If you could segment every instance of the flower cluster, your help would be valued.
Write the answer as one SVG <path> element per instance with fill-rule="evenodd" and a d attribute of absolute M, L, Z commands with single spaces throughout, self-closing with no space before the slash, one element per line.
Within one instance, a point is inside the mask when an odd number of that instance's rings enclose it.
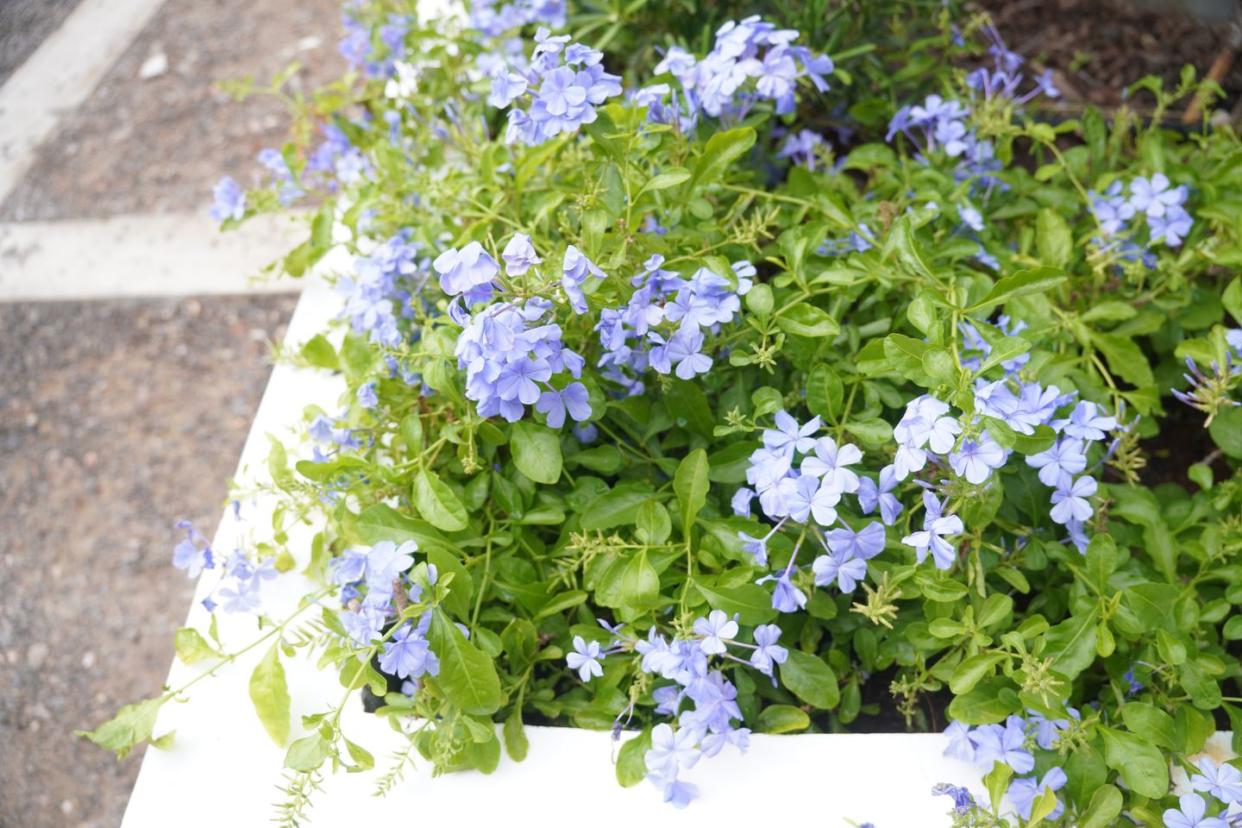
<path fill-rule="evenodd" d="M 834 66 L 830 58 L 793 43 L 799 37 L 797 31 L 781 29 L 755 15 L 737 22 L 727 22 L 718 29 L 712 51 L 700 59 L 678 46 L 670 48 L 655 69 L 655 73 L 672 75 L 681 87 L 680 96 L 665 83 L 647 87 L 638 98 L 639 102 L 649 106 L 649 116 L 654 122 L 671 123 L 684 117 L 692 124 L 697 113 L 735 121 L 744 118 L 758 100 L 773 100 L 777 115 L 794 112 L 798 82 L 808 79 L 820 93 L 829 89 L 825 77 L 833 72 Z M 671 96 L 671 108 L 663 102 Z"/>
<path fill-rule="evenodd" d="M 566 412 L 578 422 L 588 419 L 591 411 L 586 386 L 573 380 L 559 389 L 551 383 L 554 376 L 567 373 L 575 380 L 581 377 L 584 359 L 563 344 L 560 325 L 543 322 L 552 305 L 548 300 L 530 298 L 522 305 L 505 302 L 492 305 L 470 317 L 457 341 L 456 354 L 459 366 L 466 372 L 466 397 L 476 402 L 479 416 L 487 417 L 499 415 L 513 423 L 525 417 L 526 406 L 533 405 L 547 416 L 549 425 L 556 427 L 563 425 Z"/>
<path fill-rule="evenodd" d="M 396 58 L 404 50 L 404 42 L 412 22 L 408 16 L 390 13 L 383 24 L 377 28 L 373 39 L 372 28 L 367 22 L 359 18 L 349 6 L 342 13 L 342 24 L 346 34 L 337 46 L 340 54 L 353 68 L 362 70 L 368 78 L 384 78 L 392 74 Z"/>
<path fill-rule="evenodd" d="M 902 134 L 917 147 L 925 158 L 938 151 L 953 159 L 960 159 L 956 175 L 963 179 L 972 178 L 989 191 L 998 187 L 1003 189 L 1006 185 L 993 175 L 1001 166 L 992 140 L 980 137 L 968 120 L 976 108 L 1000 105 L 1018 108 L 1040 94 L 1056 99 L 1060 94 L 1047 71 L 1036 78 L 1034 87 L 1024 94 L 1017 94 L 1025 76 L 1018 71 L 1025 60 L 1006 47 L 995 29 L 989 26 L 986 31 L 992 42 L 989 49 L 994 61 L 993 67 L 980 67 L 967 75 L 967 85 L 975 97 L 974 104 L 969 106 L 958 100 L 948 100 L 937 94 L 928 95 L 921 104 L 903 106 L 891 119 L 886 139 L 891 142 L 898 133 Z"/>
<path fill-rule="evenodd" d="M 305 172 L 309 179 L 324 186 L 330 190 L 336 190 L 342 185 L 357 184 L 372 173 L 373 165 L 363 152 L 355 146 L 343 129 L 335 123 L 324 123 L 321 128 L 323 140 L 314 150 L 306 161 Z"/>
<path fill-rule="evenodd" d="M 1053 81 L 1051 69 L 1033 78 L 1033 86 L 1020 95 L 1020 88 L 1026 76 L 1020 70 L 1026 59 L 1007 48 L 997 28 L 989 24 L 984 27 L 984 34 L 990 41 L 988 52 L 993 60 L 993 67 L 979 67 L 969 73 L 966 79 L 967 86 L 986 100 L 1003 99 L 1020 106 L 1041 95 L 1054 99 L 1060 97 L 1060 92 Z"/>
<path fill-rule="evenodd" d="M 367 549 L 349 548 L 330 562 L 329 575 L 331 583 L 338 587 L 342 607 L 336 615 L 350 643 L 356 648 L 363 649 L 382 644 L 378 655 L 380 670 L 407 682 L 407 693 L 412 692 L 418 679 L 425 675 L 436 676 L 439 672 L 439 660 L 426 637 L 432 615 L 425 611 L 415 620 L 398 620 L 399 607 L 422 601 L 424 590 L 434 586 L 437 580 L 436 567 L 430 564 L 416 568 L 414 554 L 419 549 L 416 542 L 381 541 Z"/>
<path fill-rule="evenodd" d="M 958 100 L 946 100 L 937 94 L 931 94 L 920 104 L 905 106 L 898 110 L 889 123 L 887 140 L 891 141 L 900 133 L 915 145 L 925 158 L 938 150 L 950 158 L 960 159 L 958 171 L 961 177 L 981 176 L 984 181 L 991 182 L 987 174 L 999 169 L 1000 163 L 995 157 L 995 147 L 989 139 L 979 137 L 973 127 L 967 124 L 971 110 Z"/>
<path fill-rule="evenodd" d="M 605 72 L 602 63 L 603 53 L 570 41 L 569 36 L 553 36 L 545 29 L 540 28 L 528 67 L 523 72 L 501 69 L 493 75 L 489 104 L 503 109 L 522 99 L 529 99 L 528 109 L 514 108 L 509 110 L 506 142 L 537 145 L 563 134 L 576 132 L 583 124 L 593 123 L 597 117 L 596 108 L 608 99 L 621 93 L 620 77 Z"/>
<path fill-rule="evenodd" d="M 209 213 L 211 218 L 215 221 L 222 222 L 230 219 L 235 221 L 240 220 L 244 217 L 246 209 L 246 193 L 232 177 L 224 176 L 218 181 L 213 190 L 213 203 Z"/>
<path fill-rule="evenodd" d="M 754 270 L 749 262 L 735 262 L 732 267 L 738 286 L 704 266 L 687 279 L 663 268 L 664 258 L 657 254 L 648 259 L 642 272 L 630 279 L 635 289 L 625 307 L 603 309 L 596 327 L 604 353 L 597 365 L 604 369 L 603 376 L 619 385 L 630 394 L 639 394 L 645 389 L 640 376 L 649 368 L 660 374 L 673 374 L 687 381 L 710 370 L 714 360 L 704 352 L 706 332 L 715 332 L 721 325 L 728 324 L 740 310 L 740 299 L 749 289 Z"/>
<path fill-rule="evenodd" d="M 268 170 L 276 187 L 279 203 L 283 206 L 290 206 L 300 199 L 305 193 L 298 184 L 293 172 L 284 156 L 277 150 L 270 148 L 265 148 L 258 153 L 257 158 L 258 163 Z"/>
<path fill-rule="evenodd" d="M 524 418 L 527 406 L 534 405 L 552 427 L 561 428 L 567 415 L 579 423 L 591 416 L 588 389 L 580 380 L 585 363 L 583 357 L 563 344 L 561 327 L 550 319 L 554 302 L 534 295 L 521 304 L 506 300 L 477 309 L 493 297 L 501 266 L 475 241 L 443 253 L 434 262 L 443 291 L 454 298 L 449 315 L 463 327 L 455 348 L 459 366 L 466 372 L 466 397 L 476 402 L 480 417 L 500 415 L 512 423 Z M 605 274 L 572 244 L 565 250 L 560 285 L 575 314 L 588 311 L 582 287 L 588 275 L 601 280 Z M 509 240 L 502 254 L 508 277 L 525 277 L 541 260 L 526 234 L 517 233 Z M 567 373 L 572 380 L 565 382 L 563 376 L 554 383 L 553 377 Z M 462 302 L 475 309 L 471 314 L 462 307 Z"/>
<path fill-rule="evenodd" d="M 1157 173 L 1148 178 L 1136 177 L 1125 186 L 1121 180 L 1114 180 L 1103 192 L 1089 192 L 1091 211 L 1095 218 L 1102 238 L 1095 239 L 1097 246 L 1103 248 L 1117 247 L 1125 258 L 1143 257 L 1149 268 L 1154 266 L 1148 254 L 1134 242 L 1132 237 L 1137 228 L 1131 224 L 1140 217 L 1145 221 L 1148 238 L 1152 244 L 1162 243 L 1169 247 L 1180 247 L 1193 225 L 1193 218 L 1184 206 L 1188 196 L 1188 187 L 1184 185 L 1172 186 L 1167 176 L 1162 173 Z"/>
<path fill-rule="evenodd" d="M 755 496 L 764 515 L 777 523 L 762 538 L 739 532 L 744 548 L 759 566 L 768 566 L 768 544 L 787 522 L 809 526 L 812 537 L 824 551 L 810 563 L 815 586 L 836 585 L 844 593 L 851 593 L 867 575 L 867 561 L 880 554 L 885 545 L 884 524 L 872 521 L 856 531 L 839 516 L 838 508 L 845 494 L 855 495 L 859 513 L 869 514 L 879 507 L 885 525 L 895 522 L 903 506 L 890 492 L 896 483 L 887 467 L 876 480 L 859 475 L 852 467 L 863 459 L 863 453 L 852 443 L 839 444 L 829 436 L 815 437 L 822 425 L 818 416 L 802 425 L 784 410 L 775 414 L 775 427 L 763 431 L 763 447 L 750 454 L 746 486 L 736 491 L 731 503 L 736 514 L 749 517 Z M 772 606 L 780 612 L 794 612 L 804 607 L 808 598 L 793 582 L 804 531 L 784 568 L 763 578 L 760 582 L 775 581 Z"/>
<path fill-rule="evenodd" d="M 1010 715 L 1003 724 L 980 725 L 972 728 L 957 722 L 952 723 L 945 732 L 950 742 L 944 755 L 974 764 L 982 771 L 990 771 L 996 762 L 1008 765 L 1015 775 L 1006 792 L 1007 799 L 1023 819 L 1030 819 L 1033 803 L 1045 790 L 1060 791 L 1068 781 L 1063 769 L 1054 765 L 1041 776 L 1032 773 L 1036 763 L 1034 750 L 1054 751 L 1061 736 L 1080 715 L 1074 708 L 1068 708 L 1068 719 L 1049 719 L 1031 710 L 1026 717 Z M 1049 818 L 1055 820 L 1064 812 L 1064 804 L 1058 796 L 1056 806 Z M 956 807 L 968 805 L 964 798 Z"/>
<path fill-rule="evenodd" d="M 614 636 L 604 649 L 598 641 L 585 641 L 580 635 L 574 638 L 574 651 L 567 656 L 567 663 L 585 682 L 604 674 L 599 658 L 619 652 L 632 652 L 638 655 L 640 671 L 672 683 L 659 686 L 653 691 L 657 713 L 675 719 L 675 725 L 660 722 L 651 732 L 651 748 L 644 754 L 648 780 L 660 788 L 666 801 L 682 808 L 696 796 L 695 787 L 680 778 L 681 772 L 690 769 L 703 757 L 713 757 L 729 744 L 744 751 L 748 745 L 750 730 L 733 724 L 744 719 L 736 701 L 737 689 L 720 668 L 721 661 L 747 665 L 776 681 L 775 668 L 788 660 L 788 650 L 779 644 L 781 629 L 773 624 L 759 625 L 753 631 L 753 645 L 738 640 L 740 628 L 737 619 L 717 609 L 693 622 L 693 635 L 669 640 L 653 627 L 646 638 L 626 637 L 619 629 L 601 620 L 600 625 Z"/>
<path fill-rule="evenodd" d="M 419 296 L 429 274 L 429 259 L 421 254 L 421 245 L 410 241 L 409 231 L 403 231 L 380 243 L 367 255 L 355 259 L 353 273 L 337 279 L 336 289 L 345 301 L 340 316 L 349 320 L 352 330 L 358 334 L 364 334 L 374 343 L 391 348 L 399 346 L 404 339 L 398 324 L 400 318 L 412 316 L 411 300 Z"/>
<path fill-rule="evenodd" d="M 1194 766 L 1198 771 L 1189 777 L 1190 788 L 1200 794 L 1187 793 L 1179 797 L 1178 808 L 1167 809 L 1163 814 L 1164 825 L 1168 828 L 1229 828 L 1237 822 L 1237 817 L 1242 808 L 1242 772 L 1229 763 L 1218 763 L 1206 755 L 1195 760 Z M 1201 794 L 1205 794 L 1224 808 L 1219 816 L 1207 817 L 1208 803 Z"/>
<path fill-rule="evenodd" d="M 175 567 L 186 571 L 188 577 L 196 578 L 206 570 L 219 570 L 219 578 L 213 590 L 201 603 L 210 613 L 221 607 L 228 613 L 259 613 L 261 608 L 261 588 L 263 583 L 277 576 L 275 556 L 269 556 L 256 563 L 241 549 L 237 549 L 221 562 L 205 537 L 198 533 L 189 522 L 183 520 L 176 523 L 176 528 L 185 532 L 186 536 L 173 549 L 172 562 Z M 235 519 L 240 520 L 240 504 L 234 500 L 232 508 Z"/>
<path fill-rule="evenodd" d="M 513 30 L 527 25 L 538 24 L 557 30 L 565 27 L 566 3 L 562 0 L 518 0 L 497 5 L 497 0 L 472 0 L 469 5 L 468 17 L 470 26 L 488 37 L 497 38 Z"/>
<path fill-rule="evenodd" d="M 204 569 L 213 569 L 215 565 L 214 560 L 214 554 L 207 539 L 195 530 L 189 521 L 182 520 L 176 523 L 176 528 L 186 531 L 186 537 L 174 547 L 172 561 L 174 566 L 179 569 L 185 570 L 189 578 L 197 578 Z"/>
<path fill-rule="evenodd" d="M 1242 379 L 1242 364 L 1235 364 L 1235 353 L 1238 363 L 1242 363 L 1242 330 L 1234 330 L 1227 335 L 1230 349 L 1225 354 L 1223 366 L 1214 359 L 1205 370 L 1201 369 L 1192 357 L 1185 358 L 1186 372 L 1182 374 L 1189 386 L 1189 390 L 1171 389 L 1172 395 L 1181 402 L 1208 415 L 1206 422 L 1210 423 L 1223 409 L 1242 405 L 1232 397 L 1232 392 Z"/>

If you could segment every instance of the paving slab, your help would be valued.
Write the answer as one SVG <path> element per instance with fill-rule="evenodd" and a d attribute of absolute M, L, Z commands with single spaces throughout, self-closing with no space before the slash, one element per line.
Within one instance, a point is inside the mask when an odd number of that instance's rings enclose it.
<path fill-rule="evenodd" d="M 264 81 L 295 59 L 304 66 L 291 81 L 294 87 L 309 90 L 338 77 L 345 67 L 335 48 L 341 32 L 339 0 L 167 0 L 111 69 L 88 100 L 62 121 L 54 134 L 40 148 L 32 166 L 0 208 L 0 221 L 26 221 L 207 210 L 212 185 L 226 172 L 247 183 L 258 170 L 254 157 L 262 147 L 280 145 L 290 123 L 282 104 L 270 98 L 254 98 L 240 104 L 218 90 L 216 82 L 250 76 Z"/>
<path fill-rule="evenodd" d="M 4 83 L 11 75 L 63 21 L 81 0 L 5 0 L 0 6 L 0 84 Z"/>
<path fill-rule="evenodd" d="M 306 218 L 294 215 L 259 215 L 224 233 L 202 214 L 169 214 L 150 216 L 121 216 L 104 219 L 0 223 L 0 301 L 143 297 L 264 292 L 296 292 L 302 286 L 299 280 L 275 278 L 280 268 L 270 269 L 307 236 Z"/>

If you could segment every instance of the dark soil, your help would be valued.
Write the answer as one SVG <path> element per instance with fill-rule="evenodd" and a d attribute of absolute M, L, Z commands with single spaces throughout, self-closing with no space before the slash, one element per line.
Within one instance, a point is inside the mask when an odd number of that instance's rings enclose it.
<path fill-rule="evenodd" d="M 1163 78 L 1168 89 L 1177 85 L 1183 65 L 1193 65 L 1201 78 L 1230 39 L 1230 29 L 1227 23 L 1207 21 L 1179 14 L 1158 14 L 1138 7 L 1155 4 L 1118 0 L 977 0 L 977 5 L 991 15 L 1009 48 L 1026 57 L 1036 69 L 1051 68 L 1064 95 L 1063 103 L 1072 109 L 1086 103 L 1109 108 L 1121 104 L 1126 86 L 1149 74 Z M 1226 94 L 1225 109 L 1232 108 L 1242 96 L 1242 59 L 1221 80 Z"/>

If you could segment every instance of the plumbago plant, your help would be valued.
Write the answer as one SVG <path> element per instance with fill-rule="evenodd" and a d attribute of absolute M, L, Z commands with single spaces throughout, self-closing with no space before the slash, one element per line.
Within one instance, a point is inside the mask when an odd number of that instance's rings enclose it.
<path fill-rule="evenodd" d="M 616 754 L 620 783 L 648 781 L 678 807 L 696 796 L 682 772 L 724 750 L 745 749 L 750 734 L 948 727 L 948 754 L 978 765 L 987 799 L 947 785 L 953 825 L 1234 825 L 1242 808 L 1242 770 L 1203 749 L 1216 729 L 1241 731 L 1242 417 L 1237 403 L 1242 343 L 1242 145 L 1226 127 L 1183 134 L 1160 127 L 1165 110 L 1200 91 L 1191 73 L 1171 92 L 1145 81 L 1132 92 L 1155 97 L 1156 119 L 1093 112 L 1050 126 L 1027 109 L 1058 90 L 1006 48 L 984 19 L 945 19 L 936 92 L 895 104 L 882 125 L 827 137 L 803 125 L 817 111 L 884 94 L 850 88 L 847 62 L 771 21 L 748 16 L 713 29 L 703 48 L 667 43 L 658 63 L 616 76 L 606 55 L 562 32 L 577 20 L 553 3 L 478 4 L 468 14 L 430 20 L 389 4 L 350 7 L 342 50 L 358 70 L 298 110 L 321 120 L 260 160 L 272 177 L 250 190 L 222 181 L 213 211 L 226 227 L 282 205 L 313 205 L 309 238 L 282 262 L 297 277 L 337 246 L 353 261 L 331 277 L 342 302 L 339 324 L 286 358 L 343 376 L 348 389 L 330 409 L 308 408 L 302 445 L 272 444 L 270 485 L 236 495 L 278 497 L 271 539 L 223 556 L 188 526 L 173 559 L 192 576 L 219 577 L 207 609 L 258 615 L 263 656 L 250 683 L 260 720 L 283 746 L 292 732 L 283 660 L 300 656 L 341 675 L 342 704 L 302 718 L 302 734 L 288 744 L 285 823 L 297 824 L 326 768 L 372 769 L 375 758 L 340 729 L 342 709 L 357 696 L 410 740 L 377 783 L 387 791 L 418 756 L 442 771 L 495 769 L 503 749 L 522 760 L 529 722 L 636 732 Z M 87 737 L 121 754 L 150 738 L 159 706 L 185 697 L 188 684 L 129 707 Z M 209 676 L 241 653 L 226 651 L 212 627 L 177 632 L 177 653 Z M 296 572 L 317 584 L 291 617 L 264 614 L 263 584 Z M 308 555 L 288 550 L 288 530 L 301 523 L 318 527 Z"/>

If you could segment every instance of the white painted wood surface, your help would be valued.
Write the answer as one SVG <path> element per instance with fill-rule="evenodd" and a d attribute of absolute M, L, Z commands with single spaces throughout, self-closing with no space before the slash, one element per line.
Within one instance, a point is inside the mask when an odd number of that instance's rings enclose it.
<path fill-rule="evenodd" d="M 495 774 L 461 773 L 432 779 L 424 761 L 384 798 L 372 796 L 377 773 L 329 775 L 311 813 L 313 826 L 376 824 L 469 825 L 579 824 L 596 828 L 615 826 L 786 824 L 837 826 L 871 822 L 878 828 L 932 828 L 948 824 L 949 799 L 929 794 L 935 782 L 969 784 L 979 795 L 978 773 L 968 765 L 942 757 L 945 740 L 941 735 L 755 735 L 746 755 L 731 749 L 699 763 L 686 777 L 700 788 L 700 797 L 683 812 L 662 803 L 657 789 L 645 783 L 626 790 L 616 784 L 611 763 L 616 747 L 607 733 L 532 726 L 528 760 L 516 764 L 505 757 Z M 155 735 L 176 729 L 175 744 L 168 750 L 148 749 L 121 828 L 186 828 L 266 825 L 278 800 L 284 750 L 269 740 L 250 704 L 247 678 L 265 648 L 261 647 L 192 688 L 189 703 L 165 705 Z M 241 456 L 239 480 L 256 479 L 264 474 L 268 433 L 287 438 L 299 427 L 303 406 L 315 402 L 332 411 L 344 386 L 326 372 L 276 367 Z M 343 691 L 335 677 L 302 662 L 286 663 L 297 737 L 299 717 L 338 702 Z M 355 697 L 347 706 L 342 726 L 349 737 L 375 753 L 378 768 L 404 741 L 382 720 L 364 713 Z M 298 344 L 321 330 L 338 308 L 332 292 L 320 283 L 307 286 L 288 330 L 287 343 Z M 246 538 L 262 538 L 271 503 L 245 506 L 240 523 L 226 513 L 212 547 L 224 555 Z M 297 576 L 283 576 L 264 587 L 264 604 L 280 618 L 311 585 Z M 220 613 L 220 636 L 235 650 L 257 634 L 253 618 Z M 198 601 L 212 590 L 214 572 L 206 572 L 187 623 L 204 631 L 209 617 Z M 183 684 L 201 669 L 174 662 L 168 683 Z M 310 529 L 291 540 L 296 553 L 306 554 Z"/>

